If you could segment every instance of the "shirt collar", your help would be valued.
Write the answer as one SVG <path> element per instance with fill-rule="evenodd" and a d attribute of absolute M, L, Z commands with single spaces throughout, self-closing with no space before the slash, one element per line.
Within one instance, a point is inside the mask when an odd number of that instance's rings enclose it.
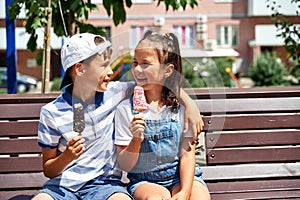
<path fill-rule="evenodd" d="M 89 105 L 72 95 L 73 85 L 69 85 L 71 86 L 66 87 L 62 94 L 62 96 L 70 106 L 73 106 L 74 103 L 81 103 L 85 109 L 87 106 Z M 95 96 L 95 100 L 94 103 L 96 107 L 96 108 L 102 105 L 103 101 L 103 97 L 104 93 L 102 92 L 96 92 Z"/>

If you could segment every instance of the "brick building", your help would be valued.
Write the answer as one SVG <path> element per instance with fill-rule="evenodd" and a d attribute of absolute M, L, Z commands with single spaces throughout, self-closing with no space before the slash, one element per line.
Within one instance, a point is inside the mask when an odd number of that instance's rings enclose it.
<path fill-rule="evenodd" d="M 99 11 L 95 11 L 90 14 L 89 22 L 97 26 L 105 27 L 107 31 L 107 35 L 112 41 L 115 56 L 132 51 L 138 41 L 146 30 L 151 28 L 157 31 L 170 32 L 175 32 L 179 37 L 182 55 L 196 64 L 203 62 L 203 58 L 210 57 L 220 57 L 233 56 L 237 58 L 236 67 L 236 71 L 247 74 L 248 68 L 259 54 L 264 50 L 269 50 L 276 51 L 284 63 L 288 55 L 284 49 L 282 39 L 276 37 L 276 29 L 270 18 L 271 11 L 266 5 L 265 1 L 257 0 L 202 0 L 198 2 L 198 6 L 193 9 L 189 7 L 184 10 L 172 11 L 172 8 L 166 13 L 164 3 L 157 7 L 157 1 L 149 0 L 133 0 L 133 5 L 127 10 L 127 19 L 125 23 L 115 27 L 111 18 L 107 16 L 106 12 L 102 4 L 102 0 L 93 0 L 92 2 L 99 5 Z M 26 50 L 26 38 L 29 38 L 24 32 L 24 20 L 21 15 L 19 20 L 17 20 L 16 36 L 18 53 L 18 70 L 23 73 L 35 76 L 41 78 L 41 67 L 36 66 L 35 59 L 36 53 L 32 53 Z M 58 67 L 53 67 L 59 65 L 59 52 L 62 42 L 62 38 L 55 37 L 52 33 L 51 45 L 53 49 L 51 61 L 52 67 L 52 76 L 57 76 L 60 72 Z M 298 24 L 296 17 L 296 8 L 292 6 L 289 0 L 277 0 L 278 4 L 282 5 L 281 11 L 286 15 L 291 16 L 291 20 Z M 4 4 L 5 0 L 0 0 L 0 38 L 5 38 L 5 8 Z M 5 63 L 5 56 L 6 40 L 0 39 L 0 64 Z M 40 30 L 40 39 L 39 43 L 41 47 L 43 34 Z"/>

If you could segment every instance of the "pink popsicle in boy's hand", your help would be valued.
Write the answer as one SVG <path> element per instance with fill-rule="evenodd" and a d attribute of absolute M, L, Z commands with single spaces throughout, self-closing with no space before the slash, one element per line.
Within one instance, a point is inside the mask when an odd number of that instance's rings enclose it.
<path fill-rule="evenodd" d="M 134 90 L 133 103 L 134 110 L 139 112 L 139 113 L 147 109 L 146 102 L 146 101 L 143 88 L 140 86 L 135 86 Z"/>

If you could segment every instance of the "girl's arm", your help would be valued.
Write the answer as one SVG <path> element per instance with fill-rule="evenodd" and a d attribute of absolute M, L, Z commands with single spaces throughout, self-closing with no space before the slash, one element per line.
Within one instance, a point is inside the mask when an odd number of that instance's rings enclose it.
<path fill-rule="evenodd" d="M 185 106 L 184 123 L 184 132 L 185 134 L 188 130 L 190 125 L 194 136 L 194 141 L 196 141 L 198 136 L 201 132 L 203 130 L 204 124 L 198 107 L 195 101 L 191 99 L 187 93 L 181 88 L 180 91 L 180 99 L 184 106 Z"/>
<path fill-rule="evenodd" d="M 141 144 L 143 140 L 144 128 L 146 124 L 142 116 L 140 115 L 135 115 L 129 127 L 133 137 L 128 146 L 125 146 L 117 145 L 117 151 L 118 155 L 117 159 L 121 169 L 128 172 L 131 171 L 136 164 L 138 160 L 140 148 Z"/>
<path fill-rule="evenodd" d="M 121 169 L 127 172 L 131 171 L 136 164 L 138 159 L 140 147 L 141 141 L 135 138 L 133 138 L 128 146 L 124 146 L 116 145 L 117 147 L 117 151 L 118 155 L 117 159 L 120 167 Z"/>
<path fill-rule="evenodd" d="M 66 146 L 66 150 L 58 156 L 57 155 L 57 151 L 56 147 L 55 149 L 42 148 L 43 162 L 43 169 L 45 176 L 49 178 L 53 178 L 61 174 L 68 164 L 72 162 L 72 161 L 76 159 L 84 152 L 85 148 L 83 144 L 83 140 L 81 136 L 77 136 L 72 139 L 68 141 Z"/>
<path fill-rule="evenodd" d="M 180 167 L 180 177 L 181 187 L 180 191 L 176 194 L 172 196 L 172 199 L 189 199 L 191 192 L 192 187 L 193 185 L 195 169 L 196 160 L 195 155 L 195 142 L 190 138 L 184 137 L 181 146 Z"/>

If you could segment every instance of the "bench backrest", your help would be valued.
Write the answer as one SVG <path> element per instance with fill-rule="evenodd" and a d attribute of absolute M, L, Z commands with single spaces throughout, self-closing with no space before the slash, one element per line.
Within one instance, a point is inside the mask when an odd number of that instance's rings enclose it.
<path fill-rule="evenodd" d="M 300 87 L 292 87 L 288 88 L 273 88 L 225 89 L 218 89 L 189 91 L 189 93 L 194 95 L 201 111 L 205 125 L 204 129 L 205 139 L 205 149 L 206 160 L 207 170 L 204 175 L 206 180 L 211 181 L 221 181 L 259 179 L 268 179 L 300 176 Z M 296 183 L 300 183 L 299 179 Z"/>
<path fill-rule="evenodd" d="M 205 180 L 209 182 L 247 179 L 259 179 L 300 176 L 299 162 L 300 156 L 300 87 L 260 88 L 236 89 L 207 89 L 187 90 L 198 104 L 205 123 L 204 131 L 205 135 L 205 141 L 203 146 L 207 167 L 203 167 Z M 32 189 L 39 188 L 46 179 L 42 173 L 42 166 L 41 149 L 37 144 L 37 132 L 40 110 L 42 106 L 56 98 L 58 94 L 24 94 L 20 95 L 0 95 L 0 189 L 22 188 L 27 187 Z M 288 181 L 291 184 L 299 184 L 299 180 L 295 182 Z M 253 173 L 249 174 L 249 166 Z M 222 166 L 221 171 L 218 167 Z"/>
<path fill-rule="evenodd" d="M 3 189 L 22 188 L 27 187 L 31 189 L 34 188 L 40 188 L 43 183 L 46 179 L 42 173 L 42 164 L 41 149 L 37 143 L 38 119 L 39 121 L 40 108 L 47 103 L 56 98 L 59 94 L 23 94 L 21 95 L 1 95 L 0 98 L 0 181 L 0 190 Z"/>

